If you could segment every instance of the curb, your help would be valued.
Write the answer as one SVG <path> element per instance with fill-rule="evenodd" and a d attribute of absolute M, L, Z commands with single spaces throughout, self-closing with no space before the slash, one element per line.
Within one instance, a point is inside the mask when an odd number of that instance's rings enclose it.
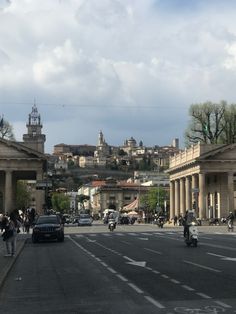
<path fill-rule="evenodd" d="M 8 259 L 5 266 L 4 265 L 0 271 L 0 287 L 1 289 L 3 285 L 6 279 L 6 278 L 10 271 L 13 266 L 18 258 L 18 257 L 22 251 L 27 240 L 28 239 L 23 239 L 25 240 L 18 241 L 18 247 L 17 251 L 15 255 L 15 257 L 2 257 Z"/>

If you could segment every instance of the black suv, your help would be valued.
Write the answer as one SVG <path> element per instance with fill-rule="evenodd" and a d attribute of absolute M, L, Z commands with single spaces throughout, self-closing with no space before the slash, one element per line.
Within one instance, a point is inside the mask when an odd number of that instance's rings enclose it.
<path fill-rule="evenodd" d="M 64 240 L 64 227 L 61 221 L 61 218 L 57 215 L 41 215 L 43 216 L 39 216 L 34 224 L 32 232 L 32 242 L 35 243 L 39 241 L 40 240 L 50 240 L 55 239 L 59 241 L 59 242 L 63 242 Z"/>

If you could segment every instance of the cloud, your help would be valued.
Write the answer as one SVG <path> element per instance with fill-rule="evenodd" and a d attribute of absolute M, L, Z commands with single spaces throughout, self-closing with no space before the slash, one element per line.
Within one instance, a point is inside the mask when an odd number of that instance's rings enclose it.
<path fill-rule="evenodd" d="M 188 121 L 188 108 L 190 104 L 207 100 L 218 101 L 222 99 L 235 102 L 234 90 L 235 82 L 236 50 L 236 24 L 234 14 L 235 5 L 233 1 L 210 1 L 128 0 L 50 0 L 43 2 L 38 0 L 6 1 L 1 0 L 0 5 L 0 94 L 1 98 L 0 109 L 13 125 L 15 131 L 19 135 L 35 100 L 41 115 L 47 137 L 46 147 L 48 151 L 52 151 L 54 145 L 61 142 L 78 144 L 85 143 L 96 144 L 98 131 L 102 130 L 107 140 L 111 145 L 122 144 L 125 139 L 132 136 L 148 145 L 168 144 L 177 136 L 182 137 Z"/>

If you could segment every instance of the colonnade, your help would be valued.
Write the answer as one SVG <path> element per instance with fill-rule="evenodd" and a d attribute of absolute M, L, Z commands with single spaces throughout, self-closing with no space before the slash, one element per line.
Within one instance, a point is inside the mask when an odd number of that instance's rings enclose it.
<path fill-rule="evenodd" d="M 205 188 L 205 173 L 195 173 L 187 176 L 174 179 L 170 179 L 170 218 L 172 218 L 176 215 L 177 216 L 184 215 L 187 210 L 195 209 L 197 215 L 201 218 L 205 218 L 206 208 L 205 197 L 206 193 Z"/>
<path fill-rule="evenodd" d="M 229 211 L 234 211 L 235 209 L 234 202 L 235 204 L 236 199 L 234 199 L 234 172 L 232 171 L 213 172 L 209 173 L 201 171 L 201 172 L 179 177 L 170 177 L 170 218 L 177 216 L 184 215 L 187 210 L 191 209 L 195 210 L 196 214 L 200 219 L 207 218 L 218 218 L 227 216 Z"/>

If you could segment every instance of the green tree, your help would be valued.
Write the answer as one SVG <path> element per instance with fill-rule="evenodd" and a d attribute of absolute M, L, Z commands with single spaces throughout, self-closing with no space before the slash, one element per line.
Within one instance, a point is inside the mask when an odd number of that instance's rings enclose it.
<path fill-rule="evenodd" d="M 27 208 L 30 205 L 31 195 L 30 191 L 28 189 L 27 182 L 26 182 L 22 180 L 18 180 L 17 182 L 16 197 L 16 206 L 18 210 L 22 210 Z"/>
<path fill-rule="evenodd" d="M 187 130 L 185 132 L 185 137 L 186 145 L 188 146 L 195 143 L 199 142 L 212 144 L 216 144 L 221 142 L 221 135 L 224 130 L 225 114 L 227 108 L 227 104 L 224 100 L 219 104 L 215 104 L 211 102 L 207 102 L 199 104 L 195 104 L 191 105 L 189 110 L 190 120 Z"/>
<path fill-rule="evenodd" d="M 14 141 L 15 139 L 14 133 L 13 132 L 13 128 L 8 121 L 7 121 L 2 117 L 0 120 L 0 138 L 1 138 Z"/>
<path fill-rule="evenodd" d="M 70 201 L 69 196 L 63 193 L 61 193 L 55 192 L 54 194 L 53 192 L 51 199 L 52 205 L 54 210 L 61 213 L 65 213 L 69 212 L 70 206 Z"/>
<path fill-rule="evenodd" d="M 81 194 L 79 195 L 78 196 L 78 203 L 82 204 L 81 205 L 81 207 L 84 211 L 85 209 L 84 202 L 85 204 L 85 202 L 90 200 L 90 196 Z"/>
<path fill-rule="evenodd" d="M 162 207 L 160 208 L 164 209 L 164 203 L 167 198 L 168 200 L 167 192 L 161 187 L 154 187 L 149 190 L 147 194 L 143 195 L 141 198 L 141 203 L 143 207 L 145 207 L 148 212 L 150 212 L 154 213 L 158 207 Z"/>

